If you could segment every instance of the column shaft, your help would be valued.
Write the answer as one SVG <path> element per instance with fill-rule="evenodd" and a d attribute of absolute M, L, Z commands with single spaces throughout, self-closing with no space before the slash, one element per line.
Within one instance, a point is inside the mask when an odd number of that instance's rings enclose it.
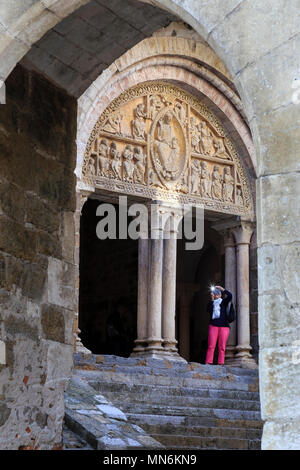
<path fill-rule="evenodd" d="M 176 300 L 176 273 L 177 251 L 177 242 L 176 233 L 170 233 L 170 239 L 164 240 L 164 251 L 163 274 L 163 296 L 162 307 L 163 329 L 163 336 L 164 346 L 166 350 L 177 352 L 176 346 L 177 342 L 175 336 L 175 322 Z"/>
<path fill-rule="evenodd" d="M 149 242 L 148 238 L 139 238 L 138 265 L 138 298 L 137 321 L 137 338 L 135 342 L 136 346 L 134 350 L 135 353 L 146 349 L 142 346 L 145 344 L 147 333 L 148 300 L 148 293 L 149 271 Z"/>
<path fill-rule="evenodd" d="M 233 303 L 236 308 L 236 252 L 235 243 L 231 234 L 227 234 L 227 236 L 225 239 L 225 287 L 232 293 L 233 297 Z M 231 325 L 229 338 L 228 339 L 226 351 L 226 359 L 230 359 L 234 357 L 235 352 L 236 348 L 237 330 L 236 325 L 236 320 Z M 225 361 L 228 363 L 228 360 Z"/>

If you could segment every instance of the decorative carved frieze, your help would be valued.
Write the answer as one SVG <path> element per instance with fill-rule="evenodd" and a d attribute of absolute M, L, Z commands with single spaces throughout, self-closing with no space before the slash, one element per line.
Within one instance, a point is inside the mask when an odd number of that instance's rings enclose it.
<path fill-rule="evenodd" d="M 236 150 L 232 142 L 217 119 L 208 108 L 190 94 L 172 85 L 165 83 L 151 82 L 130 89 L 122 94 L 110 104 L 99 118 L 90 137 L 86 150 L 83 168 L 83 180 L 90 186 L 138 195 L 153 199 L 202 204 L 211 210 L 243 215 L 253 213 L 253 205 L 247 177 Z"/>

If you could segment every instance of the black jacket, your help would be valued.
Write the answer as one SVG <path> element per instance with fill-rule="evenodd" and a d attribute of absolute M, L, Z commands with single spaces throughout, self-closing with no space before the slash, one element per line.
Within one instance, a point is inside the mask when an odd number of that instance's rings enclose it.
<path fill-rule="evenodd" d="M 229 324 L 227 320 L 226 311 L 228 304 L 232 299 L 232 293 L 228 291 L 225 288 L 221 296 L 223 297 L 222 301 L 220 305 L 220 317 L 216 319 L 212 320 L 213 310 L 213 301 L 210 301 L 207 306 L 207 311 L 210 315 L 210 324 L 214 326 L 223 327 L 229 327 Z"/>

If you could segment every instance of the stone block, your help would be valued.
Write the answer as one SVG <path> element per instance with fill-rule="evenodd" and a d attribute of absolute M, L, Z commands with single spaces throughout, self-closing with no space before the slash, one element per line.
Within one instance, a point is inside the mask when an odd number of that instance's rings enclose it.
<path fill-rule="evenodd" d="M 47 275 L 47 270 L 43 268 L 37 264 L 26 264 L 24 267 L 24 271 L 22 274 L 22 286 L 23 294 L 27 297 L 36 301 L 42 299 L 46 287 Z"/>
<path fill-rule="evenodd" d="M 11 315 L 5 319 L 4 326 L 5 335 L 8 340 L 15 341 L 17 337 L 27 338 L 33 341 L 38 341 L 39 337 L 39 332 L 38 327 L 27 322 L 25 318 L 20 317 L 16 317 Z M 27 306 L 23 305 L 23 314 L 25 314 L 26 307 Z M 9 353 L 8 356 L 9 359 Z"/>
<path fill-rule="evenodd" d="M 297 341 L 299 339 L 300 329 L 299 324 L 300 312 L 299 305 L 290 303 L 284 295 L 274 294 L 269 295 L 259 295 L 258 303 L 259 309 L 259 331 L 260 345 L 262 348 L 267 347 L 277 347 L 284 346 L 288 347 L 293 341 Z"/>
<path fill-rule="evenodd" d="M 282 44 L 299 32 L 298 14 L 299 10 L 299 6 L 296 1 L 289 4 L 289 21 L 286 21 L 286 4 L 285 0 L 277 0 L 275 5 L 273 0 L 266 0 L 262 6 L 260 0 L 253 0 L 255 1 L 224 2 L 227 11 L 222 18 L 219 12 L 221 1 L 209 2 L 212 10 L 214 5 L 219 19 L 218 23 L 211 33 L 208 42 L 213 46 L 217 46 L 219 51 L 222 51 L 221 55 L 226 65 L 226 54 L 231 57 L 229 70 L 234 76 L 242 69 Z M 203 10 L 205 17 L 211 18 L 211 14 L 207 7 L 206 1 Z M 191 1 L 185 2 L 191 4 Z"/>
<path fill-rule="evenodd" d="M 51 234 L 58 234 L 60 225 L 60 213 L 52 206 L 41 199 L 32 194 L 28 193 L 25 196 L 26 223 L 32 224 L 37 228 L 46 231 Z"/>
<path fill-rule="evenodd" d="M 41 313 L 41 320 L 42 330 L 45 338 L 50 340 L 55 341 L 62 343 L 65 343 L 65 327 L 64 314 L 62 309 L 56 306 L 52 305 L 43 305 Z"/>
<path fill-rule="evenodd" d="M 299 241 L 300 225 L 300 219 L 294 209 L 298 207 L 298 203 L 300 196 L 300 173 L 290 173 L 278 175 L 268 176 L 258 179 L 257 186 L 258 200 L 261 202 L 258 206 L 258 246 L 261 246 L 262 244 L 277 245 Z"/>
<path fill-rule="evenodd" d="M 75 227 L 74 212 L 63 212 L 61 216 L 61 225 L 60 230 L 62 245 L 62 253 L 63 259 L 71 263 L 74 263 L 74 258 L 75 236 Z"/>
<path fill-rule="evenodd" d="M 300 446 L 300 419 L 290 419 L 288 420 L 282 420 L 281 422 L 269 421 L 265 423 L 263 432 L 262 441 L 262 450 L 299 450 Z"/>
<path fill-rule="evenodd" d="M 264 349 L 261 345 L 259 361 L 260 365 L 259 374 L 260 372 L 260 391 L 262 410 L 262 419 L 266 421 L 295 420 L 300 420 L 300 373 L 299 346 L 293 347 L 291 343 L 290 346 Z"/>
<path fill-rule="evenodd" d="M 75 310 L 75 305 L 76 299 L 74 298 L 75 280 L 75 269 L 74 265 L 53 258 L 49 258 L 48 273 L 48 302 L 65 308 L 71 310 Z"/>
<path fill-rule="evenodd" d="M 0 215 L 0 251 L 10 254 L 18 258 L 23 259 L 31 260 L 35 257 L 37 242 L 37 238 L 36 233 L 30 230 L 26 230 L 22 225 L 15 222 L 5 217 Z"/>

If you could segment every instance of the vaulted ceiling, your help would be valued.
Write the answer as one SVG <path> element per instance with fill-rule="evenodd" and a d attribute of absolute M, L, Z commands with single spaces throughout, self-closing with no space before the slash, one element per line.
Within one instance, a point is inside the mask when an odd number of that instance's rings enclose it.
<path fill-rule="evenodd" d="M 35 44 L 24 58 L 22 62 L 26 67 L 36 70 L 44 74 L 51 81 L 62 88 L 75 97 L 79 97 L 100 74 L 116 59 L 133 46 L 159 29 L 166 26 L 175 19 L 172 15 L 158 8 L 136 0 L 92 0 L 61 21 Z"/>

